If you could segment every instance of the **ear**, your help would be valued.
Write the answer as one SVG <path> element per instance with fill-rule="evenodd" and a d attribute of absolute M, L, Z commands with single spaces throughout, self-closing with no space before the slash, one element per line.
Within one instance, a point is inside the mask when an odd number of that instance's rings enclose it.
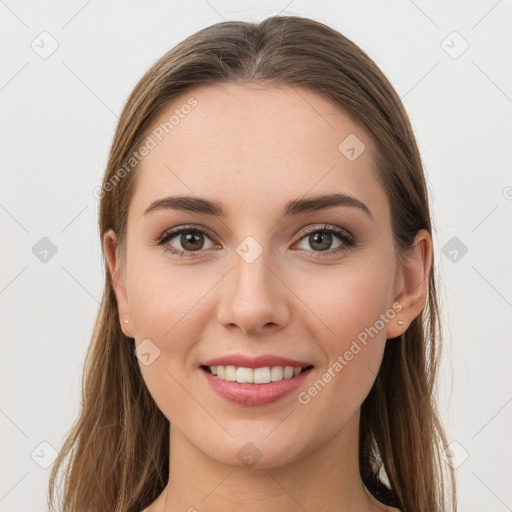
<path fill-rule="evenodd" d="M 428 290 L 429 278 L 432 260 L 432 241 L 429 232 L 423 228 L 417 234 L 411 248 L 407 253 L 402 267 L 398 269 L 397 275 L 395 281 L 394 298 L 394 302 L 400 305 L 401 309 L 396 308 L 397 313 L 393 321 L 388 323 L 385 336 L 389 339 L 397 337 L 404 333 L 413 320 L 423 311 L 428 297 Z M 404 324 L 399 325 L 399 321 Z"/>
<path fill-rule="evenodd" d="M 116 233 L 111 229 L 103 235 L 103 248 L 110 274 L 116 297 L 119 315 L 119 321 L 124 334 L 128 337 L 133 338 L 133 328 L 130 315 L 130 311 L 127 298 L 124 272 L 122 272 L 118 250 Z M 124 320 L 130 320 L 126 324 Z"/>

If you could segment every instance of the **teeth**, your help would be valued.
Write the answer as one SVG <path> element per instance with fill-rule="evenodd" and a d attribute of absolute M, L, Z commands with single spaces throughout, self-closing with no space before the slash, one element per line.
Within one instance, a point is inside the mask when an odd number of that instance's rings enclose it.
<path fill-rule="evenodd" d="M 229 365 L 227 366 L 214 366 L 208 367 L 213 375 L 225 380 L 234 381 L 241 383 L 251 383 L 260 384 L 267 383 L 289 379 L 298 375 L 302 372 L 303 367 L 280 366 L 256 368 L 237 367 Z"/>

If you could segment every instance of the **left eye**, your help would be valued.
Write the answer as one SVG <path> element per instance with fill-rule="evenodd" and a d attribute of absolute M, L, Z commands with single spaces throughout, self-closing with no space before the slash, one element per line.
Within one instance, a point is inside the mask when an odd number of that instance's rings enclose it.
<path fill-rule="evenodd" d="M 314 256 L 312 254 L 311 257 L 316 258 L 323 257 L 325 252 L 328 255 L 337 254 L 348 250 L 355 245 L 355 241 L 349 233 L 343 229 L 335 226 L 323 225 L 325 226 L 309 228 L 303 232 L 300 241 L 308 243 L 312 247 L 319 249 L 312 252 L 318 254 Z M 342 242 L 334 248 L 331 248 L 333 236 Z"/>
<path fill-rule="evenodd" d="M 323 252 L 329 249 L 336 249 L 344 243 L 348 243 L 342 239 L 342 235 L 336 233 L 331 230 L 316 230 L 308 234 L 307 234 L 301 238 L 301 243 L 305 242 L 310 245 L 310 247 L 316 248 L 316 252 Z M 332 248 L 333 240 L 333 235 L 340 240 L 342 240 L 337 247 Z M 307 247 L 304 249 L 309 250 Z M 298 248 L 304 248 L 303 246 Z"/>

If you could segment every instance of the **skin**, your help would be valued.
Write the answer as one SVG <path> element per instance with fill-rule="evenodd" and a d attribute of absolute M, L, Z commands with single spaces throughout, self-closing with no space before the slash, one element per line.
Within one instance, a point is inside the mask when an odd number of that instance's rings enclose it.
<path fill-rule="evenodd" d="M 323 97 L 309 91 L 289 87 L 271 88 L 255 84 L 218 86 L 197 89 L 168 105 L 154 124 L 166 121 L 192 95 L 199 103 L 143 160 L 128 214 L 126 266 L 117 253 L 115 232 L 106 232 L 102 245 L 113 278 L 122 329 L 139 344 L 149 338 L 161 353 L 149 366 L 139 363 L 145 381 L 157 405 L 170 421 L 170 484 L 145 512 L 184 511 L 347 511 L 397 510 L 382 505 L 365 489 L 358 470 L 358 430 L 361 404 L 370 390 L 381 362 L 386 339 L 401 335 L 425 305 L 432 246 L 428 231 L 420 231 L 403 267 L 397 266 L 392 237 L 389 201 L 375 174 L 373 140 L 361 125 Z M 275 354 L 310 362 L 315 368 L 298 391 L 266 406 L 242 406 L 226 401 L 210 388 L 197 365 L 205 360 L 230 353 Z M 371 326 L 396 303 L 402 308 L 306 406 L 297 401 L 298 392 L 310 388 L 365 329 Z M 356 208 L 343 206 L 278 220 L 279 214 L 287 201 L 335 191 L 353 195 L 368 206 L 374 220 Z M 154 200 L 177 194 L 198 196 L 222 202 L 230 215 L 223 219 L 200 213 L 165 210 L 142 214 Z M 153 240 L 170 228 L 191 224 L 209 230 L 215 237 L 199 235 L 197 257 L 184 258 L 164 252 Z M 356 246 L 335 255 L 332 251 L 344 243 L 334 233 L 326 251 L 299 232 L 306 227 L 320 227 L 324 224 L 342 227 L 356 238 Z M 355 161 L 349 161 L 337 148 L 348 134 L 356 134 L 367 148 Z M 262 247 L 262 254 L 249 264 L 235 250 L 248 235 Z M 248 468 L 236 455 L 250 441 L 262 455 L 256 465 Z M 179 234 L 166 243 L 175 249 L 192 252 Z"/>

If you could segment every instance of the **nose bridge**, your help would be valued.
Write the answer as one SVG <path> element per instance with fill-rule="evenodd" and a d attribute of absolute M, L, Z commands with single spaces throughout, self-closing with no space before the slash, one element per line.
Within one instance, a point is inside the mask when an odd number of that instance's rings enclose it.
<path fill-rule="evenodd" d="M 270 305 L 272 297 L 276 295 L 272 291 L 275 286 L 275 276 L 272 270 L 272 263 L 271 250 L 268 243 L 264 241 L 260 244 L 254 237 L 248 235 L 237 247 L 233 262 L 234 266 L 232 279 L 235 281 L 233 291 L 239 301 L 255 305 L 264 301 L 265 305 Z"/>
<path fill-rule="evenodd" d="M 285 288 L 277 276 L 271 250 L 268 244 L 268 237 L 261 243 L 251 236 L 247 236 L 236 248 L 233 255 L 232 268 L 227 277 L 228 283 L 223 290 L 222 305 L 219 312 L 219 321 L 225 325 L 236 324 L 245 331 L 254 331 L 269 324 L 283 325 L 287 321 L 286 300 L 283 294 Z"/>
<path fill-rule="evenodd" d="M 234 277 L 236 282 L 235 286 L 238 293 L 253 293 L 268 292 L 270 284 L 273 274 L 271 268 L 271 251 L 268 245 L 264 246 L 260 245 L 253 237 L 247 237 L 236 249 L 236 256 L 234 256 Z"/>

